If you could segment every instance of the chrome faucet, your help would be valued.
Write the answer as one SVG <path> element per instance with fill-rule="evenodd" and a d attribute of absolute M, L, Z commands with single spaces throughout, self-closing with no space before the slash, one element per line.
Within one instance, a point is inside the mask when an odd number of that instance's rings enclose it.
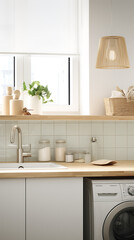
<path fill-rule="evenodd" d="M 17 162 L 19 163 L 23 163 L 24 161 L 24 157 L 31 157 L 31 153 L 25 153 L 23 152 L 22 143 L 22 132 L 20 127 L 16 125 L 14 126 L 13 126 L 11 131 L 10 138 L 10 142 L 13 143 L 15 142 L 15 133 L 16 129 L 18 132 L 18 136 L 17 151 Z"/>

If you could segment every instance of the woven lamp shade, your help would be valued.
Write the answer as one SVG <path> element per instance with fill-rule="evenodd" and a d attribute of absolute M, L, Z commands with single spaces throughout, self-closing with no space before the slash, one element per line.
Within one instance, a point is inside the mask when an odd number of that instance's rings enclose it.
<path fill-rule="evenodd" d="M 118 69 L 129 68 L 130 66 L 127 51 L 125 40 L 125 38 L 120 36 L 107 36 L 101 38 L 99 44 L 98 55 L 97 57 L 96 68 L 107 69 Z"/>

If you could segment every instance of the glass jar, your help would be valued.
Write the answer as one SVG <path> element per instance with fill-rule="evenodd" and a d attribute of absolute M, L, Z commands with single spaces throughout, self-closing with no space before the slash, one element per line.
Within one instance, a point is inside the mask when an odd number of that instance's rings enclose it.
<path fill-rule="evenodd" d="M 74 155 L 74 162 L 79 163 L 83 163 L 84 161 L 84 153 L 80 152 L 75 152 Z"/>
<path fill-rule="evenodd" d="M 85 163 L 90 163 L 91 161 L 91 154 L 90 153 L 85 151 L 84 153 L 84 157 Z"/>
<path fill-rule="evenodd" d="M 66 156 L 65 161 L 69 163 L 73 162 L 73 153 L 69 151 L 69 152 L 66 153 Z"/>
<path fill-rule="evenodd" d="M 55 148 L 55 161 L 57 161 L 61 162 L 65 161 L 65 157 L 66 147 L 66 141 L 63 139 L 58 139 L 57 141 L 56 139 Z"/>
<path fill-rule="evenodd" d="M 41 140 L 39 141 L 40 149 L 38 151 L 38 161 L 51 161 L 51 156 L 50 145 L 50 141 L 47 139 L 43 140 Z"/>

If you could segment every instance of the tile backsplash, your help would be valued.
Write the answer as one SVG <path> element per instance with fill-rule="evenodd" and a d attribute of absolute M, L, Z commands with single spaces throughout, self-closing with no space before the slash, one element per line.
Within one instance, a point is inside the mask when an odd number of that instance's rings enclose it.
<path fill-rule="evenodd" d="M 12 126 L 17 124 L 22 130 L 22 140 L 23 144 L 31 144 L 32 157 L 24 159 L 27 161 L 37 161 L 38 155 L 39 144 L 39 140 L 44 139 L 50 139 L 52 159 L 54 162 L 54 155 L 55 139 L 66 139 L 66 146 L 67 150 L 76 151 L 83 151 L 85 150 L 91 152 L 91 137 L 93 136 L 97 138 L 97 149 L 98 159 L 107 158 L 105 159 L 124 160 L 134 160 L 134 121 L 128 120 L 130 121 L 70 121 L 45 121 L 47 120 L 40 121 L 24 121 L 5 121 L 1 120 L 0 123 L 0 161 L 3 162 L 16 161 L 16 145 L 17 141 L 13 144 L 10 143 L 10 133 Z M 16 138 L 17 140 L 17 133 Z"/>

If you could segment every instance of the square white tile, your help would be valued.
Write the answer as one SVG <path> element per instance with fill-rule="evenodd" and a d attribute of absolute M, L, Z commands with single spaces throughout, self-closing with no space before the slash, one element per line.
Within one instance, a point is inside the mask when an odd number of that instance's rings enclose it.
<path fill-rule="evenodd" d="M 70 147 L 73 148 L 78 148 L 79 146 L 79 140 L 78 136 L 67 136 L 67 144 L 66 144 L 69 149 Z"/>
<path fill-rule="evenodd" d="M 30 123 L 29 126 L 29 135 L 32 136 L 40 136 L 41 134 L 41 124 L 35 123 L 36 124 Z"/>
<path fill-rule="evenodd" d="M 115 121 L 107 121 L 105 122 L 104 120 L 104 134 L 105 136 L 108 135 L 112 136 L 113 135 L 114 137 L 115 133 Z"/>
<path fill-rule="evenodd" d="M 104 136 L 104 148 L 110 148 L 115 147 L 115 136 Z"/>
<path fill-rule="evenodd" d="M 127 148 L 116 148 L 116 160 L 127 160 Z"/>
<path fill-rule="evenodd" d="M 17 154 L 16 149 L 7 149 L 6 152 L 5 157 L 5 161 L 8 162 L 17 162 Z"/>
<path fill-rule="evenodd" d="M 134 136 L 128 136 L 128 147 L 134 147 Z"/>
<path fill-rule="evenodd" d="M 134 121 L 128 121 L 128 135 L 134 135 Z"/>
<path fill-rule="evenodd" d="M 43 123 L 42 126 L 42 135 L 48 136 L 52 136 L 54 133 L 54 127 L 53 123 Z"/>
<path fill-rule="evenodd" d="M 128 148 L 128 160 L 134 160 L 134 148 Z"/>
<path fill-rule="evenodd" d="M 99 135 L 103 135 L 103 122 L 101 121 L 93 121 L 92 124 L 92 136 L 95 135 L 93 136 Z"/>
<path fill-rule="evenodd" d="M 116 121 L 116 135 L 120 136 L 121 135 L 127 135 L 127 129 L 128 125 L 127 121 Z"/>
<path fill-rule="evenodd" d="M 118 148 L 119 146 L 119 148 L 123 147 L 127 147 L 128 143 L 127 140 L 127 136 L 116 136 L 116 147 Z"/>
<path fill-rule="evenodd" d="M 116 153 L 115 148 L 104 148 L 104 158 L 110 160 L 115 160 L 116 158 Z"/>
<path fill-rule="evenodd" d="M 98 148 L 97 151 L 97 157 L 98 161 L 99 159 L 103 159 L 104 157 L 104 152 L 103 148 Z"/>
<path fill-rule="evenodd" d="M 90 136 L 91 135 L 91 131 L 92 127 L 91 122 L 88 123 L 84 122 L 86 123 L 81 122 L 83 123 L 80 122 L 78 126 L 79 127 L 78 132 L 79 135 L 84 136 L 85 135 L 86 136 Z"/>
<path fill-rule="evenodd" d="M 90 137 L 88 136 L 79 136 L 79 147 L 82 148 L 90 148 L 91 146 L 91 135 Z"/>
<path fill-rule="evenodd" d="M 78 135 L 78 123 L 74 124 L 70 123 L 72 124 L 68 123 L 70 124 L 67 123 L 67 135 L 74 136 Z"/>
<path fill-rule="evenodd" d="M 67 133 L 66 128 L 66 124 L 56 124 L 58 123 L 54 124 L 54 135 L 64 135 L 62 136 L 66 135 L 66 131 Z"/>

